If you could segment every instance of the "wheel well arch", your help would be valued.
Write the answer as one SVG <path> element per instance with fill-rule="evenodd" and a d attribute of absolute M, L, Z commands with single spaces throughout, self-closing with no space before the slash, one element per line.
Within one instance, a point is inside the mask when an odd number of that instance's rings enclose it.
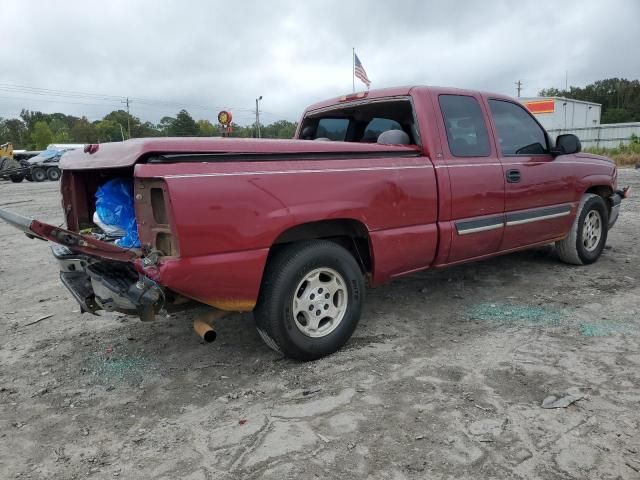
<path fill-rule="evenodd" d="M 279 234 L 273 242 L 269 252 L 269 257 L 283 247 L 294 242 L 319 239 L 334 241 L 348 250 L 354 257 L 365 273 L 371 273 L 373 268 L 372 262 L 373 258 L 368 229 L 363 223 L 354 219 L 343 218 L 339 219 L 331 219 L 307 222 L 290 227 Z"/>
<path fill-rule="evenodd" d="M 596 185 L 588 188 L 585 192 L 585 194 L 589 194 L 589 193 L 597 195 L 601 197 L 605 200 L 606 207 L 609 215 L 611 214 L 611 203 L 608 199 L 613 193 L 611 186 L 605 185 Z"/>
<path fill-rule="evenodd" d="M 598 195 L 604 198 L 605 199 L 611 195 L 613 194 L 613 190 L 610 186 L 606 185 L 596 185 L 588 188 L 585 192 L 586 193 L 590 193 Z"/>

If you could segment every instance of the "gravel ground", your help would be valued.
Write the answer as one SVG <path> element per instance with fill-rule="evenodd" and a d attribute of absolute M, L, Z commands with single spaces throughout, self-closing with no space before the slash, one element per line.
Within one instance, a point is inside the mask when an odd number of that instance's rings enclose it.
<path fill-rule="evenodd" d="M 197 311 L 180 313 L 147 325 L 122 315 L 84 316 L 59 281 L 57 269 L 47 246 L 0 223 L 0 444 L 0 478 L 254 479 L 361 478 L 385 479 L 462 478 L 557 478 L 640 479 L 640 304 L 640 201 L 634 196 L 625 203 L 602 258 L 593 266 L 573 267 L 559 263 L 551 246 L 444 270 L 420 273 L 369 291 L 363 318 L 353 338 L 341 352 L 316 362 L 300 363 L 283 359 L 263 345 L 254 328 L 251 315 L 234 314 L 218 322 L 218 342 L 204 345 L 190 328 Z M 62 222 L 57 183 L 0 183 L 0 206 L 51 222 Z M 640 170 L 621 170 L 620 185 L 631 184 L 640 194 Z M 548 396 L 578 400 L 565 408 L 545 409 L 541 405 Z M 26 325 L 48 314 L 54 315 L 33 325 Z"/>

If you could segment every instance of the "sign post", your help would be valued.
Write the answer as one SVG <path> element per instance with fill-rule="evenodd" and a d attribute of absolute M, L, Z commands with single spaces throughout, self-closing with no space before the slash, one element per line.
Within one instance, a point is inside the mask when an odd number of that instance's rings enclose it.
<path fill-rule="evenodd" d="M 221 129 L 222 137 L 229 137 L 232 132 L 232 125 L 231 127 L 232 119 L 232 115 L 230 111 L 223 110 L 219 112 L 217 118 Z"/>

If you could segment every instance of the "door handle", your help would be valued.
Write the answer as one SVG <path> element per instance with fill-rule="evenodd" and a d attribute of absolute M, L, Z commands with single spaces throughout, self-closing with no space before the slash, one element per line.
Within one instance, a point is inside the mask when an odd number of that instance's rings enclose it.
<path fill-rule="evenodd" d="M 511 169 L 513 170 L 508 170 L 506 173 L 506 179 L 508 183 L 516 183 L 520 182 L 521 178 L 521 174 L 519 170 L 515 169 Z"/>

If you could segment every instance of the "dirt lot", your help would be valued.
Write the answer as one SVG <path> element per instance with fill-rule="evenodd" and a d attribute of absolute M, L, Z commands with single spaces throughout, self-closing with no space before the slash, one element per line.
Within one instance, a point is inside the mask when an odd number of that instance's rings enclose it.
<path fill-rule="evenodd" d="M 360 478 L 389 479 L 458 478 L 640 478 L 640 248 L 640 201 L 637 196 L 623 204 L 621 217 L 598 264 L 574 268 L 558 262 L 551 246 L 446 270 L 424 272 L 369 291 L 362 322 L 347 347 L 329 358 L 306 364 L 282 359 L 260 342 L 251 315 L 232 315 L 218 323 L 219 341 L 204 345 L 190 328 L 195 313 L 173 315 L 151 324 L 118 315 L 84 316 L 59 282 L 57 268 L 45 243 L 29 239 L 2 223 L 0 231 L 0 478 L 255 479 Z M 0 183 L 0 206 L 60 224 L 57 183 L 14 184 Z M 542 409 L 543 399 L 568 393 L 584 397 L 566 408 Z M 640 170 L 622 170 L 620 184 L 631 184 L 640 195 Z M 26 325 L 48 314 L 54 315 L 34 325 Z"/>

